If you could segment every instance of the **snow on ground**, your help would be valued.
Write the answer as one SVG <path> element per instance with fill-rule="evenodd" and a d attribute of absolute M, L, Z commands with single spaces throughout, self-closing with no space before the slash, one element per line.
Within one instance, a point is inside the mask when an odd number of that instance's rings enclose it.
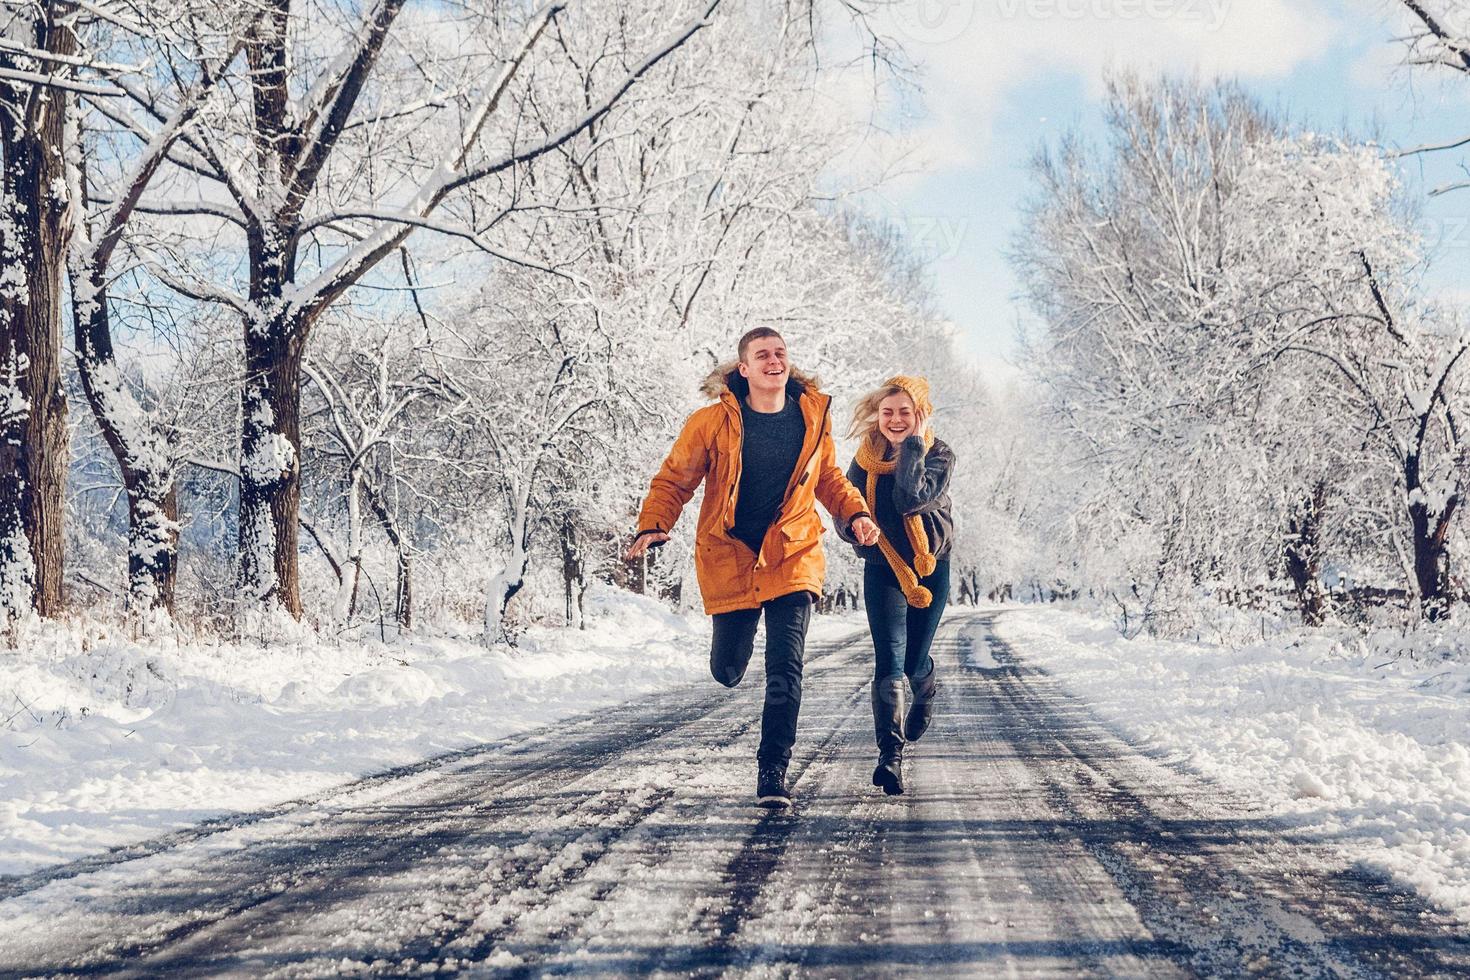
<path fill-rule="evenodd" d="M 1271 812 L 1308 832 L 1337 842 L 1354 861 L 1390 875 L 1467 922 L 1470 917 L 1470 630 L 1427 629 L 1414 633 L 1381 632 L 1365 637 L 1347 629 L 1299 630 L 1241 645 L 1125 639 L 1104 619 L 1054 607 L 1010 608 L 997 617 L 997 635 L 1029 663 L 1046 669 L 1131 739 L 1264 803 Z"/>
<path fill-rule="evenodd" d="M 319 792 L 360 776 L 508 735 L 706 676 L 709 620 L 701 615 L 676 616 L 656 601 L 608 589 L 591 594 L 588 630 L 532 629 L 515 648 L 484 646 L 470 639 L 419 637 L 398 642 L 360 641 L 261 644 L 193 643 L 154 639 L 141 643 L 98 629 L 42 623 L 16 652 L 0 650 L 4 676 L 0 714 L 0 874 L 15 874 L 135 841 L 228 812 L 252 810 Z M 812 639 L 852 630 L 852 624 L 818 616 Z"/>

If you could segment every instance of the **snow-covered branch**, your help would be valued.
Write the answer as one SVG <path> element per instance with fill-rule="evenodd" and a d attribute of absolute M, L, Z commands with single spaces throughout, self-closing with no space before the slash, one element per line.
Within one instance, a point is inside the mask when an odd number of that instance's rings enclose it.
<path fill-rule="evenodd" d="M 457 149 L 433 173 L 403 210 L 419 219 L 430 215 L 451 191 L 533 160 L 577 137 L 604 116 L 644 75 L 706 25 L 721 0 L 710 0 L 702 16 L 680 27 L 663 41 L 592 109 L 581 114 L 579 119 L 550 137 L 484 165 L 466 167 L 466 161 L 488 119 L 495 113 L 509 84 L 554 15 L 562 8 L 560 4 L 548 4 L 532 23 L 522 43 L 482 102 L 471 112 Z M 289 297 L 291 303 L 309 321 L 404 241 L 413 228 L 385 225 Z"/>

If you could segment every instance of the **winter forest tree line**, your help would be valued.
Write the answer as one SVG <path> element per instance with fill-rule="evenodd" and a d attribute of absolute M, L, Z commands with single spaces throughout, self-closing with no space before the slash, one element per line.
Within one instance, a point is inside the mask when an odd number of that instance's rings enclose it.
<path fill-rule="evenodd" d="M 955 587 L 961 602 L 1091 595 L 1155 632 L 1186 630 L 1198 602 L 1293 609 L 1310 625 L 1370 604 L 1437 620 L 1460 601 L 1463 337 L 1456 311 L 1436 304 L 1419 283 L 1427 257 L 1391 151 L 1346 134 L 1312 133 L 1231 85 L 1115 78 L 1108 93 L 1106 146 L 1074 138 L 1037 154 L 1032 202 L 1013 252 L 1029 308 L 1020 387 L 996 392 L 966 363 L 961 340 L 936 309 L 925 259 L 899 228 L 865 216 L 862 191 L 832 177 L 877 131 L 830 104 L 834 92 L 856 83 L 878 94 L 912 84 L 900 45 L 880 27 L 879 3 L 726 1 L 558 4 L 175 0 L 11 0 L 0 42 L 0 620 L 123 613 L 149 626 L 171 618 L 223 634 L 264 635 L 295 619 L 324 632 L 478 626 L 494 641 L 533 619 L 580 624 L 589 587 L 600 581 L 694 606 L 692 558 L 683 537 L 635 568 L 619 561 L 639 498 L 708 371 L 733 356 L 733 339 L 754 323 L 781 328 L 799 365 L 821 376 L 841 408 L 893 371 L 928 374 L 939 399 L 936 429 L 963 452 L 953 492 L 961 529 Z M 1470 35 L 1409 3 L 1425 29 L 1408 40 L 1411 61 L 1470 73 Z M 830 538 L 829 601 L 860 601 L 856 560 Z"/>
<path fill-rule="evenodd" d="M 1186 633 L 1207 603 L 1273 611 L 1288 609 L 1309 627 L 1334 619 L 1370 624 L 1387 608 L 1398 621 L 1440 621 L 1470 596 L 1459 562 L 1470 544 L 1460 513 L 1468 470 L 1464 425 L 1470 406 L 1470 335 L 1457 300 L 1438 298 L 1423 282 L 1434 251 L 1419 219 L 1421 204 L 1400 180 L 1405 158 L 1453 149 L 1464 141 L 1396 150 L 1344 133 L 1319 132 L 1272 111 L 1240 86 L 1118 77 L 1108 85 L 1103 146 L 1072 137 L 1036 155 L 1033 195 L 1014 254 L 1035 321 L 1024 359 L 1047 430 L 1049 520 L 1072 563 L 1059 574 L 1111 600 L 1126 621 L 1156 633 Z M 1414 30 L 1405 39 L 1411 69 L 1470 74 L 1470 13 L 1462 4 L 1408 4 Z"/>
<path fill-rule="evenodd" d="M 954 339 L 932 310 L 921 275 L 892 233 L 857 217 L 821 175 L 865 133 L 822 104 L 827 76 L 862 70 L 880 87 L 900 74 L 888 40 L 867 33 L 860 65 L 823 63 L 822 31 L 864 31 L 860 7 L 788 3 L 466 5 L 254 3 L 100 4 L 41 1 L 8 5 L 0 68 L 5 124 L 5 482 L 0 494 L 0 598 L 8 620 L 106 602 L 236 625 L 282 612 L 324 626 L 374 619 L 409 629 L 417 608 L 503 636 L 529 578 L 543 577 L 573 623 L 596 577 L 680 595 L 682 556 L 631 572 L 615 562 L 645 478 L 706 373 L 753 321 L 781 325 L 805 366 L 861 388 L 894 362 L 947 364 Z M 957 369 L 956 394 L 974 382 Z"/>

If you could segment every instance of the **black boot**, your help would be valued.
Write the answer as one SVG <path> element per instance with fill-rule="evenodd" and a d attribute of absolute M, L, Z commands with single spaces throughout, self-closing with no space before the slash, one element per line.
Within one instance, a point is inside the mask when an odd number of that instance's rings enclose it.
<path fill-rule="evenodd" d="M 792 802 L 791 795 L 785 781 L 786 766 L 763 762 L 758 764 L 757 805 L 765 808 L 774 809 L 789 807 Z"/>
<path fill-rule="evenodd" d="M 936 677 L 937 671 L 933 664 L 924 677 L 911 680 L 912 699 L 904 725 L 904 736 L 907 741 L 917 741 L 924 735 L 931 723 L 939 688 Z"/>
<path fill-rule="evenodd" d="M 872 777 L 873 785 L 881 787 L 887 795 L 901 795 L 904 791 L 902 772 L 903 730 L 903 682 L 901 678 L 890 678 L 873 684 L 872 693 L 875 732 L 879 753 L 879 760 Z"/>

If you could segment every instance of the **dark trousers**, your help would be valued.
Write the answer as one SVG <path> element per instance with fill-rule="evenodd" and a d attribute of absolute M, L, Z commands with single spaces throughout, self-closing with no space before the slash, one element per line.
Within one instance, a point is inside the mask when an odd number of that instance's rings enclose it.
<path fill-rule="evenodd" d="M 864 570 L 865 605 L 875 652 L 874 682 L 906 676 L 910 681 L 927 676 L 933 668 L 930 648 L 948 599 L 950 588 L 950 563 L 946 559 L 938 561 L 935 572 L 919 581 L 933 596 L 930 606 L 923 608 L 909 606 L 896 577 L 887 563 L 866 562 Z"/>
<path fill-rule="evenodd" d="M 760 608 L 720 613 L 713 616 L 713 637 L 710 658 L 711 674 L 724 686 L 733 687 L 740 683 L 753 655 L 755 635 L 761 615 L 765 615 L 765 696 L 758 761 L 763 764 L 787 765 L 794 745 L 801 698 L 805 640 L 812 614 L 812 595 L 804 591 L 768 600 Z"/>

